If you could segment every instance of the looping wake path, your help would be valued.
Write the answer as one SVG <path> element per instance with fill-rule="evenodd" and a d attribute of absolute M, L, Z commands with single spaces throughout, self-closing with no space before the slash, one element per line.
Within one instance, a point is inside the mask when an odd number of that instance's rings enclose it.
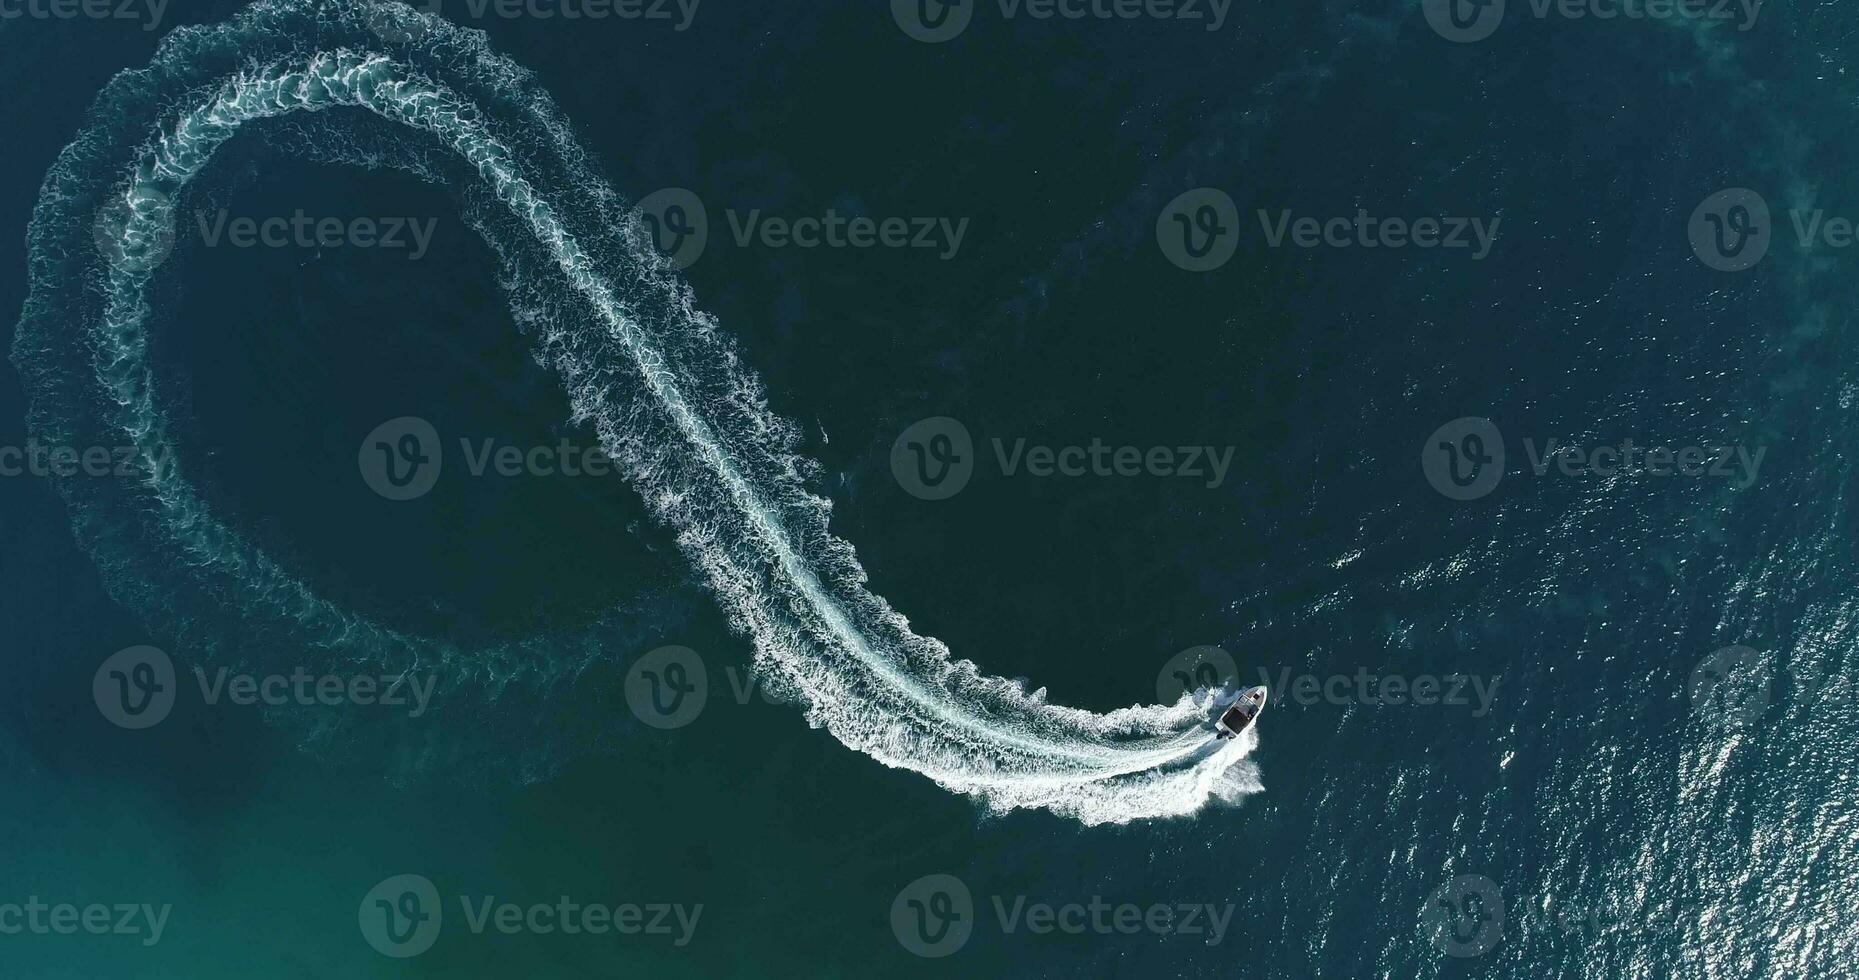
<path fill-rule="evenodd" d="M 1259 788 L 1249 754 L 1256 734 L 1209 746 L 1205 703 L 1129 707 L 1103 715 L 1048 703 L 1044 691 L 990 676 L 923 636 L 869 589 L 852 549 L 828 530 L 830 503 L 805 487 L 814 465 L 797 454 L 794 426 L 770 413 L 759 383 L 590 162 L 551 100 L 526 71 L 490 51 L 483 35 L 386 0 L 281 0 L 257 4 L 223 25 L 175 31 L 147 69 L 122 73 L 101 95 L 86 129 L 49 172 L 30 233 L 32 289 L 13 352 L 31 396 L 32 426 L 41 439 L 64 445 L 136 444 L 146 459 L 174 461 L 174 440 L 148 356 L 153 290 L 174 235 L 177 202 L 219 149 L 243 128 L 314 113 L 318 151 L 331 160 L 404 168 L 432 180 L 475 179 L 465 215 L 498 254 L 516 318 L 568 389 L 576 423 L 589 424 L 656 516 L 672 527 L 738 629 L 752 640 L 765 681 L 848 747 L 980 799 L 993 811 L 1039 806 L 1090 824 L 1186 814 Z M 77 531 L 121 600 L 154 620 L 239 623 L 240 642 L 276 637 L 334 662 L 396 670 L 437 670 L 499 682 L 551 667 L 564 647 L 599 657 L 602 629 L 475 650 L 394 630 L 321 598 L 213 513 L 178 463 L 131 481 L 61 480 Z"/>

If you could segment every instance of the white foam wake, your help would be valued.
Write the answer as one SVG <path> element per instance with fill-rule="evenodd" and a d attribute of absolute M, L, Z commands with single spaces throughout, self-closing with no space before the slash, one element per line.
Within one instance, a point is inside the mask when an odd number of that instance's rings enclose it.
<path fill-rule="evenodd" d="M 493 206 L 471 216 L 508 268 L 513 303 L 543 357 L 565 380 L 577 422 L 586 422 L 706 577 L 736 626 L 752 639 L 765 681 L 848 747 L 981 799 L 994 811 L 1040 806 L 1090 824 L 1186 814 L 1259 788 L 1248 755 L 1257 735 L 1210 745 L 1205 700 L 1096 713 L 1049 703 L 1044 695 L 955 659 L 869 591 L 851 548 L 828 530 L 829 503 L 805 487 L 814 465 L 796 455 L 794 427 L 769 412 L 758 382 L 588 161 L 550 99 L 523 70 L 489 51 L 483 37 L 398 4 L 365 0 L 297 0 L 258 4 L 224 26 L 175 32 L 146 72 L 125 73 L 101 96 L 91 125 L 50 173 L 33 228 L 34 288 L 15 349 L 33 396 L 34 426 L 62 438 L 103 430 L 126 434 L 152 459 L 172 459 L 173 440 L 147 357 L 152 284 L 174 234 L 176 203 L 222 145 L 245 127 L 306 113 L 370 113 L 462 159 Z M 516 672 L 558 638 L 540 637 L 490 650 L 467 650 L 379 625 L 320 598 L 214 515 L 177 465 L 130 486 L 99 492 L 67 488 L 82 540 L 132 575 L 121 591 L 147 609 L 217 608 L 340 657 L 401 667 L 436 661 L 451 670 Z M 418 169 L 413 146 L 335 156 Z M 93 355 L 88 373 L 61 367 L 51 353 L 81 338 Z M 163 551 L 178 558 L 183 574 L 137 567 Z M 73 295 L 72 279 L 102 284 L 101 299 Z M 88 229 L 104 244 L 99 257 L 71 239 Z"/>

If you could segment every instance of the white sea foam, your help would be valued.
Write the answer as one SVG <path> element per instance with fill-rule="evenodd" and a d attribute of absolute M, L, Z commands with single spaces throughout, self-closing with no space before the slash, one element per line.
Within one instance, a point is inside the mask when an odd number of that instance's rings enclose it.
<path fill-rule="evenodd" d="M 15 352 L 34 394 L 34 426 L 59 434 L 102 427 L 129 436 L 153 458 L 172 458 L 173 438 L 148 361 L 149 289 L 173 236 L 176 205 L 219 148 L 245 127 L 304 113 L 366 111 L 432 140 L 462 159 L 496 207 L 471 217 L 508 266 L 513 308 L 568 389 L 576 421 L 590 424 L 657 517 L 672 527 L 737 627 L 753 641 L 765 681 L 846 746 L 979 799 L 993 811 L 1038 806 L 1092 824 L 1185 814 L 1259 790 L 1256 768 L 1247 760 L 1258 735 L 1210 744 L 1207 694 L 1100 714 L 1050 703 L 1045 695 L 956 659 L 871 592 L 850 547 L 828 531 L 829 502 L 806 489 L 815 465 L 795 454 L 795 428 L 768 411 L 762 389 L 711 317 L 696 310 L 689 289 L 665 266 L 528 73 L 488 50 L 483 37 L 393 2 L 294 0 L 256 5 L 226 25 L 175 32 L 146 72 L 124 74 L 100 100 L 95 120 L 49 175 L 34 226 L 34 287 Z M 81 538 L 117 576 L 118 591 L 142 608 L 218 607 L 258 627 L 282 630 L 333 656 L 400 666 L 436 661 L 450 671 L 516 674 L 565 638 L 545 636 L 482 651 L 395 631 L 322 599 L 212 513 L 180 467 L 170 467 L 137 486 L 96 494 L 68 487 Z M 81 337 L 94 358 L 88 379 L 59 366 L 51 353 Z M 82 302 L 64 279 L 81 273 L 103 287 L 100 301 Z M 331 155 L 365 165 L 397 161 L 336 149 Z M 99 236 L 102 256 L 86 258 L 79 232 Z M 173 568 L 148 567 L 165 550 Z"/>

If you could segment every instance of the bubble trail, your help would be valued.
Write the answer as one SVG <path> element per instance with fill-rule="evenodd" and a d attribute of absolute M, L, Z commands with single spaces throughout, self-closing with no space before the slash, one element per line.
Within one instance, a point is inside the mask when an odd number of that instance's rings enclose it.
<path fill-rule="evenodd" d="M 173 433 L 148 356 L 149 331 L 159 322 L 150 288 L 166 274 L 178 205 L 221 147 L 242 131 L 313 118 L 289 134 L 326 159 L 370 167 L 394 166 L 458 188 L 466 218 L 499 256 L 514 315 L 567 388 L 575 422 L 589 424 L 656 517 L 672 527 L 736 627 L 752 641 L 767 684 L 848 747 L 976 798 L 994 812 L 1036 806 L 1092 824 L 1187 814 L 1260 788 L 1249 755 L 1258 735 L 1211 744 L 1206 693 L 1102 714 L 1049 703 L 1044 690 L 987 675 L 923 635 L 869 589 L 851 546 L 829 532 L 830 503 L 806 487 L 817 465 L 799 456 L 796 428 L 770 411 L 762 388 L 726 336 L 654 249 L 640 221 L 600 176 L 551 100 L 528 72 L 490 51 L 484 36 L 397 3 L 362 0 L 280 0 L 256 4 L 225 24 L 174 31 L 146 69 L 122 73 L 100 95 L 87 127 L 48 173 L 30 235 L 32 288 L 13 352 L 29 390 L 34 431 L 75 446 L 128 437 L 149 459 L 175 460 Z M 231 615 L 245 638 L 275 638 L 333 661 L 491 678 L 490 691 L 524 676 L 543 687 L 589 656 L 601 656 L 599 635 L 540 635 L 481 649 L 393 630 L 319 596 L 212 512 L 177 462 L 129 482 L 60 480 L 80 540 L 96 558 L 114 595 L 149 619 L 200 632 Z"/>

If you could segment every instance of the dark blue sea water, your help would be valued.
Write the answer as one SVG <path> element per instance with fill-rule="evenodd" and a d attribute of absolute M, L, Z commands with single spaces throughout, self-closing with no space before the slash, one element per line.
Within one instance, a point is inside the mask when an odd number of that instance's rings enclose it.
<path fill-rule="evenodd" d="M 1854 975 L 1856 714 L 1850 453 L 1859 365 L 1851 352 L 1853 15 L 1835 4 L 1662 8 L 1571 5 L 1199 5 L 1199 22 L 1103 2 L 1076 19 L 970 0 L 939 43 L 917 39 L 938 4 L 701 2 L 689 16 L 563 18 L 573 3 L 435 5 L 534 79 L 492 84 L 466 35 L 369 19 L 379 47 L 465 95 L 617 290 L 617 303 L 666 340 L 668 370 L 793 538 L 795 565 L 775 560 L 642 373 L 613 362 L 593 306 L 476 159 L 311 85 L 323 109 L 251 121 L 174 193 L 174 234 L 146 281 L 146 387 L 125 368 L 129 315 L 102 330 L 123 247 L 96 209 L 158 124 L 183 146 L 175 118 L 319 31 L 353 40 L 358 3 L 280 4 L 231 30 L 161 42 L 174 27 L 225 23 L 242 4 L 204 1 L 102 19 L 1 2 L 0 306 L 14 356 L 0 376 L 0 447 L 114 447 L 155 417 L 187 495 L 139 476 L 0 475 L 0 977 L 660 976 L 1833 977 Z M 591 174 L 670 229 L 701 201 L 709 237 L 680 276 L 737 359 L 733 367 L 601 226 L 611 212 Z M 1102 714 L 1177 698 L 1175 673 L 1271 689 L 1258 724 L 1222 756 L 1182 755 L 1206 709 Z M 801 247 L 766 225 L 829 216 L 902 219 L 925 244 Z M 342 684 L 264 709 L 202 688 L 221 672 Z M 298 215 L 339 219 L 340 235 L 239 247 L 212 226 Z M 445 466 L 412 500 L 392 481 L 412 416 L 438 432 Z M 972 679 L 863 601 L 868 591 L 986 674 L 1046 695 Z M 136 662 L 173 665 L 160 721 L 135 728 Z M 430 688 L 428 709 L 352 703 L 355 680 Z M 925 490 L 956 428 L 968 437 L 963 487 Z M 406 220 L 405 248 L 356 239 L 353 218 Z M 879 651 L 858 660 L 799 568 Z M 633 477 L 559 472 L 606 442 Z M 793 486 L 830 501 L 831 532 L 858 549 L 849 566 Z M 872 662 L 953 695 L 926 708 Z M 485 446 L 519 453 L 512 473 L 470 473 Z M 1105 462 L 1039 476 L 1040 449 Z M 1136 771 L 1081 781 L 1074 752 Z"/>

